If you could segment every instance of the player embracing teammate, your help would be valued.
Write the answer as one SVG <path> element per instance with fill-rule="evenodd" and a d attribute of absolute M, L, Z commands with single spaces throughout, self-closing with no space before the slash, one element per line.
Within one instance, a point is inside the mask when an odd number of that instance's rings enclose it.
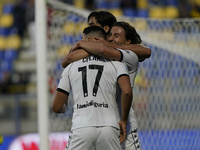
<path fill-rule="evenodd" d="M 127 65 L 129 75 L 132 89 L 133 89 L 135 76 L 136 76 L 138 67 L 138 61 L 142 61 L 146 58 L 150 57 L 151 53 L 150 49 L 140 45 L 142 41 L 139 35 L 136 31 L 134 27 L 129 24 L 125 22 L 116 22 L 116 18 L 110 13 L 106 11 L 99 11 L 97 12 L 92 12 L 88 17 L 88 22 L 89 26 L 98 26 L 104 29 L 107 34 L 107 40 L 98 36 L 98 35 L 94 37 L 95 41 L 89 41 L 83 40 L 79 41 L 71 48 L 71 52 L 64 58 L 62 62 L 62 66 L 65 67 L 71 63 L 80 59 L 93 55 L 107 58 L 124 63 Z M 137 122 L 134 113 L 133 105 L 131 105 L 126 130 L 126 136 L 125 140 L 121 146 L 122 150 L 140 150 L 141 148 L 140 143 L 137 132 Z M 119 88 L 117 88 L 117 100 L 119 113 L 121 114 L 121 120 L 124 114 L 120 111 L 124 108 L 124 104 L 122 102 L 123 97 L 123 91 Z"/>

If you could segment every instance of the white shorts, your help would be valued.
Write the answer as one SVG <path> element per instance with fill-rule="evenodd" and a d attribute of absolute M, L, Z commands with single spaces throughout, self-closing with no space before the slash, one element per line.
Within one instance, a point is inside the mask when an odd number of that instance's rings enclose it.
<path fill-rule="evenodd" d="M 141 150 L 140 140 L 139 139 L 138 134 L 136 130 L 129 132 L 127 135 L 125 140 L 123 144 L 121 144 L 122 150 Z"/>
<path fill-rule="evenodd" d="M 120 142 L 119 140 L 120 130 L 117 129 L 113 127 L 84 127 L 86 128 L 81 128 L 73 130 L 72 134 L 69 137 L 68 143 L 65 150 L 121 150 Z"/>

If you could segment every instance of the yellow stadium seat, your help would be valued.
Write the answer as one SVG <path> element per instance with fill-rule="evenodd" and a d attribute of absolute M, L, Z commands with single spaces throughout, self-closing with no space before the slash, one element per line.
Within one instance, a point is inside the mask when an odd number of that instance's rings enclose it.
<path fill-rule="evenodd" d="M 16 3 L 16 0 L 3 0 L 4 2 L 4 4 L 12 4 Z"/>
<path fill-rule="evenodd" d="M 15 49 L 16 50 L 20 48 L 21 44 L 21 37 L 20 39 L 19 35 L 12 35 L 7 38 L 6 47 L 8 49 Z"/>
<path fill-rule="evenodd" d="M 71 47 L 73 46 L 71 45 L 63 45 L 59 47 L 58 50 L 58 56 L 62 58 L 62 57 L 66 56 L 69 52 Z"/>
<path fill-rule="evenodd" d="M 0 2 L 0 15 L 1 17 L 2 9 L 2 4 Z"/>
<path fill-rule="evenodd" d="M 190 13 L 192 17 L 196 18 L 200 18 L 200 12 L 198 10 L 194 9 L 192 9 L 192 11 Z"/>
<path fill-rule="evenodd" d="M 85 8 L 85 0 L 74 0 L 74 5 L 79 8 Z"/>
<path fill-rule="evenodd" d="M 148 26 L 146 21 L 142 19 L 135 21 L 133 26 L 138 30 L 141 31 L 145 31 L 146 30 Z"/>
<path fill-rule="evenodd" d="M 63 28 L 66 34 L 73 34 L 76 30 L 76 24 L 72 22 L 67 22 L 64 26 Z"/>
<path fill-rule="evenodd" d="M 150 7 L 149 13 L 149 17 L 154 18 L 164 18 L 165 16 L 165 12 L 163 7 L 155 6 L 151 8 Z"/>
<path fill-rule="evenodd" d="M 6 38 L 2 36 L 0 36 L 0 50 L 4 50 L 6 47 Z"/>
<path fill-rule="evenodd" d="M 137 0 L 137 8 L 142 9 L 147 9 L 148 8 L 148 4 L 147 0 Z"/>
<path fill-rule="evenodd" d="M 179 17 L 179 12 L 177 8 L 173 6 L 169 6 L 165 8 L 165 18 L 175 18 Z"/>
<path fill-rule="evenodd" d="M 117 16 L 122 16 L 123 12 L 122 9 L 118 8 L 115 8 L 107 10 L 112 13 L 114 16 L 119 17 Z"/>
<path fill-rule="evenodd" d="M 14 21 L 13 15 L 11 14 L 4 14 L 0 16 L 0 26 L 3 27 L 7 27 L 5 28 L 12 26 Z"/>
<path fill-rule="evenodd" d="M 79 23 L 77 27 L 78 27 L 78 33 L 79 31 L 82 35 L 83 30 L 89 25 L 85 22 L 80 22 L 82 23 Z"/>
<path fill-rule="evenodd" d="M 200 5 L 200 0 L 195 0 L 195 2 L 199 7 Z"/>

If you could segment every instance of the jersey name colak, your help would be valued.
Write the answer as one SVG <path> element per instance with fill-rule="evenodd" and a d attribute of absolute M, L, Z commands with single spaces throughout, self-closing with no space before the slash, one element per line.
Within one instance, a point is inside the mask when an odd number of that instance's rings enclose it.
<path fill-rule="evenodd" d="M 83 64 L 84 63 L 90 61 L 99 61 L 100 59 L 100 57 L 95 55 L 92 55 L 92 56 L 85 58 L 82 59 Z"/>

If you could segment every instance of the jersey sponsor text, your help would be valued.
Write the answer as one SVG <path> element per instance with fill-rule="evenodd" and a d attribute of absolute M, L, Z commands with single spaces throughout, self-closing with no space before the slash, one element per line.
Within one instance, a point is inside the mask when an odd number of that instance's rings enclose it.
<path fill-rule="evenodd" d="M 77 104 L 77 109 L 79 109 L 86 108 L 90 106 L 94 106 L 95 108 L 99 107 L 108 108 L 108 104 L 106 104 L 103 102 L 104 103 L 100 103 L 94 102 L 92 99 L 90 102 L 86 101 L 86 104 Z"/>

